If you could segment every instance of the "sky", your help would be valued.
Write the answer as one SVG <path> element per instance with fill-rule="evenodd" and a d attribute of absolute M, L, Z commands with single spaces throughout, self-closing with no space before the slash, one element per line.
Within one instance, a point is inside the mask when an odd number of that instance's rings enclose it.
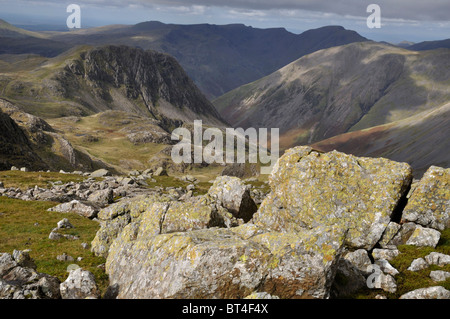
<path fill-rule="evenodd" d="M 71 0 L 67 1 L 53 0 L 20 0 L 8 1 L 0 0 L 0 18 L 14 25 L 57 25 L 65 28 L 67 17 L 71 14 L 66 12 L 67 6 L 71 4 L 78 4 L 81 9 L 81 27 L 86 28 L 114 24 L 134 24 L 146 21 L 158 21 L 177 24 L 198 24 L 202 23 L 219 24 L 240 23 L 257 28 L 284 27 L 289 31 L 297 34 L 307 30 L 328 25 L 341 25 L 347 29 L 356 31 L 371 40 L 398 43 L 404 40 L 417 42 L 450 38 L 450 0 L 342 0 L 329 1 L 321 0 L 158 0 L 133 0 L 129 1 L 109 0 Z M 373 12 L 367 12 L 368 4 L 377 4 L 380 9 L 381 23 L 380 28 L 368 28 L 367 19 Z"/>

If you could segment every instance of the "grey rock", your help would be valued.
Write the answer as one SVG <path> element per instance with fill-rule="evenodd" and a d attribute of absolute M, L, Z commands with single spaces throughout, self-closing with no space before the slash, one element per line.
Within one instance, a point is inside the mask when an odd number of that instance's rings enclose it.
<path fill-rule="evenodd" d="M 61 204 L 47 210 L 50 211 L 63 213 L 67 213 L 72 212 L 87 218 L 92 218 L 96 217 L 98 211 L 99 210 L 90 205 L 85 204 L 77 200 L 73 200 L 73 201 L 66 203 Z"/>
<path fill-rule="evenodd" d="M 399 299 L 450 299 L 450 291 L 441 286 L 432 286 L 434 287 L 423 288 L 417 289 L 415 290 L 402 295 Z"/>
<path fill-rule="evenodd" d="M 404 245 L 415 230 L 417 226 L 416 224 L 412 222 L 407 222 L 409 223 L 402 224 L 400 229 L 391 241 L 389 241 L 388 245 L 398 246 L 400 245 Z"/>
<path fill-rule="evenodd" d="M 425 269 L 429 267 L 429 264 L 424 260 L 426 259 L 420 258 L 416 258 L 418 259 L 414 259 L 411 264 L 407 269 L 407 270 L 412 271 L 419 271 Z"/>
<path fill-rule="evenodd" d="M 112 188 L 107 188 L 100 190 L 96 191 L 93 193 L 88 197 L 88 201 L 94 203 L 99 206 L 101 207 L 105 207 L 109 204 L 113 203 L 114 193 Z"/>
<path fill-rule="evenodd" d="M 419 225 L 418 224 L 414 231 L 409 238 L 406 243 L 406 245 L 412 245 L 422 247 L 429 246 L 434 248 L 438 244 L 441 234 L 440 232 L 434 229 L 429 228 L 425 228 Z"/>
<path fill-rule="evenodd" d="M 438 282 L 444 281 L 450 278 L 450 272 L 439 270 L 435 271 L 431 271 L 430 273 L 430 277 L 433 281 Z"/>
<path fill-rule="evenodd" d="M 67 218 L 65 218 L 61 220 L 57 223 L 57 228 L 60 229 L 67 229 L 74 228 L 74 227 Z"/>
<path fill-rule="evenodd" d="M 375 260 L 383 259 L 389 261 L 396 257 L 400 254 L 400 251 L 397 249 L 382 249 L 376 248 L 372 250 L 372 255 Z"/>
<path fill-rule="evenodd" d="M 381 271 L 386 274 L 388 274 L 392 276 L 399 274 L 399 271 L 392 266 L 388 261 L 383 259 L 380 259 L 375 261 L 375 264 L 379 266 Z"/>
<path fill-rule="evenodd" d="M 70 271 L 68 278 L 60 285 L 60 291 L 62 299 L 76 299 L 99 298 L 100 294 L 97 284 L 96 284 L 94 275 L 90 272 L 81 268 L 75 269 L 77 270 Z"/>
<path fill-rule="evenodd" d="M 70 262 L 75 260 L 74 259 L 72 256 L 68 255 L 65 253 L 62 254 L 57 256 L 56 258 L 57 260 L 65 262 L 70 261 Z"/>
<path fill-rule="evenodd" d="M 378 243 L 382 248 L 389 248 L 391 240 L 392 240 L 399 231 L 401 229 L 401 225 L 397 223 L 391 221 L 387 226 L 386 229 L 383 234 L 382 237 Z"/>
<path fill-rule="evenodd" d="M 111 174 L 108 170 L 104 169 L 100 169 L 95 171 L 90 174 L 90 177 L 94 178 L 98 178 L 108 176 L 112 175 Z"/>
<path fill-rule="evenodd" d="M 387 292 L 394 293 L 397 291 L 397 285 L 395 280 L 393 276 L 389 274 L 384 274 L 382 271 L 376 278 L 374 282 L 374 288 L 379 289 L 381 289 Z"/>
<path fill-rule="evenodd" d="M 229 211 L 237 218 L 243 219 L 245 222 L 249 221 L 257 210 L 257 207 L 250 195 L 249 189 L 242 181 L 242 180 L 236 177 L 220 176 L 215 179 L 213 184 L 208 191 L 208 195 L 219 202 L 221 205 Z"/>
<path fill-rule="evenodd" d="M 362 273 L 365 274 L 367 270 L 367 267 L 372 264 L 367 251 L 364 249 L 358 249 L 358 250 L 345 254 L 343 258 L 348 261 L 354 266 Z"/>
<path fill-rule="evenodd" d="M 162 167 L 158 167 L 154 173 L 152 174 L 155 176 L 168 176 L 166 169 L 165 169 Z"/>
<path fill-rule="evenodd" d="M 437 252 L 433 252 L 426 256 L 425 257 L 425 261 L 430 265 L 432 265 L 445 266 L 450 264 L 450 255 L 448 255 L 441 253 Z"/>
<path fill-rule="evenodd" d="M 59 289 L 60 281 L 55 277 L 49 275 L 36 272 L 36 267 L 29 255 L 27 251 L 19 251 L 15 250 L 12 255 L 5 253 L 0 255 L 0 299 L 55 299 L 60 298 Z"/>

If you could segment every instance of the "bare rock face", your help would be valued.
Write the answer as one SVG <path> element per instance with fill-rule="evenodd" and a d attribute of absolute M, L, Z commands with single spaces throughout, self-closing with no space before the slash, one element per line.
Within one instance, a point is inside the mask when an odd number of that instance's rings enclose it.
<path fill-rule="evenodd" d="M 405 163 L 399 163 L 381 158 L 359 158 L 334 151 L 329 153 L 320 153 L 309 147 L 297 147 L 287 151 L 278 161 L 274 168 L 269 180 L 272 191 L 265 199 L 253 219 L 254 224 L 274 230 L 286 232 L 293 231 L 301 232 L 305 228 L 313 228 L 325 225 L 337 225 L 347 232 L 347 245 L 355 249 L 361 248 L 370 249 L 379 241 L 391 219 L 395 210 L 411 183 L 412 179 L 411 167 Z"/>
<path fill-rule="evenodd" d="M 144 223 L 136 230 L 131 224 L 126 227 L 117 240 L 112 244 L 106 265 L 111 284 L 119 287 L 118 298 L 242 298 L 255 292 L 265 292 L 281 298 L 327 298 L 343 242 L 343 236 L 330 230 L 323 232 L 312 232 L 301 234 L 286 234 L 271 232 L 264 232 L 250 224 L 228 229 L 214 228 L 149 236 L 143 229 Z"/>
<path fill-rule="evenodd" d="M 420 225 L 441 231 L 450 227 L 450 169 L 446 169 L 434 166 L 432 166 L 426 172 L 411 196 L 404 210 L 402 217 L 404 222 L 413 222 Z"/>

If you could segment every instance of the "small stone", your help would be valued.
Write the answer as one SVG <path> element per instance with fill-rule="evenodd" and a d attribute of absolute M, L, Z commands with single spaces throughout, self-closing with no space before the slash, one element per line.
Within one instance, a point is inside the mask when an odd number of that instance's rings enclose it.
<path fill-rule="evenodd" d="M 61 234 L 55 231 L 52 231 L 49 235 L 49 239 L 52 240 L 59 240 L 65 237 Z"/>
<path fill-rule="evenodd" d="M 379 266 L 380 266 L 381 271 L 382 271 L 386 274 L 388 274 L 394 276 L 400 273 L 399 272 L 399 271 L 392 266 L 387 260 L 381 259 L 380 260 L 376 260 L 375 264 Z"/>
<path fill-rule="evenodd" d="M 399 297 L 401 298 L 398 299 L 450 299 L 450 291 L 441 286 L 433 286 L 435 287 L 422 288 L 414 290 L 405 294 Z"/>
<path fill-rule="evenodd" d="M 396 257 L 400 254 L 400 251 L 396 249 L 395 250 L 391 249 L 382 249 L 376 248 L 372 250 L 372 255 L 375 260 L 378 260 L 383 259 L 389 261 Z"/>
<path fill-rule="evenodd" d="M 158 167 L 156 171 L 155 171 L 153 175 L 156 176 L 168 176 L 168 174 L 166 170 L 162 167 Z"/>
<path fill-rule="evenodd" d="M 68 277 L 60 286 L 60 290 L 62 299 L 77 299 L 98 298 L 100 297 L 100 293 L 96 283 L 94 275 L 90 272 L 82 269 L 83 268 L 79 268 L 70 272 Z"/>
<path fill-rule="evenodd" d="M 68 255 L 65 253 L 61 254 L 63 255 L 58 255 L 56 258 L 57 260 L 65 262 L 68 261 L 74 261 L 74 258 L 72 256 Z"/>
<path fill-rule="evenodd" d="M 414 259 L 411 264 L 407 269 L 407 270 L 412 271 L 419 271 L 425 269 L 429 267 L 429 264 L 422 258 L 416 258 L 418 259 Z"/>
<path fill-rule="evenodd" d="M 447 255 L 442 253 L 434 252 L 433 252 L 426 256 L 425 255 L 425 259 L 428 264 L 432 265 L 445 266 L 450 264 L 450 255 Z"/>
<path fill-rule="evenodd" d="M 434 229 L 429 228 L 425 228 L 419 225 L 418 224 L 416 228 L 406 243 L 406 245 L 412 245 L 416 246 L 421 247 L 429 246 L 434 248 L 438 244 L 441 234 L 440 232 Z"/>
<path fill-rule="evenodd" d="M 20 170 L 20 171 L 25 172 L 29 172 L 29 169 L 26 167 L 22 167 Z"/>
<path fill-rule="evenodd" d="M 433 281 L 438 282 L 444 281 L 448 279 L 446 278 L 450 278 L 450 272 L 438 270 L 436 271 L 431 271 L 430 273 L 430 277 Z"/>
<path fill-rule="evenodd" d="M 57 223 L 57 228 L 60 229 L 67 229 L 74 228 L 74 227 L 69 221 L 67 218 L 65 218 L 61 220 Z"/>
<path fill-rule="evenodd" d="M 108 176 L 112 175 L 111 174 L 108 170 L 104 169 L 100 169 L 95 171 L 90 174 L 90 177 L 95 178 L 103 177 Z"/>
<path fill-rule="evenodd" d="M 85 249 L 89 249 L 89 244 L 87 243 L 81 243 L 82 248 Z"/>
<path fill-rule="evenodd" d="M 13 166 L 11 167 L 11 171 L 18 171 L 19 169 L 17 167 Z"/>

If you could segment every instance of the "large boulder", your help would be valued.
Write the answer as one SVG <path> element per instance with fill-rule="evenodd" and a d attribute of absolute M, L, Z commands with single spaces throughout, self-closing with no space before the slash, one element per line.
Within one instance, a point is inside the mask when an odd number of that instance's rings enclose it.
<path fill-rule="evenodd" d="M 402 216 L 403 222 L 413 222 L 420 225 L 442 231 L 443 230 L 450 227 L 450 169 L 446 169 L 434 166 L 431 166 L 426 172 L 412 194 L 403 212 Z"/>
<path fill-rule="evenodd" d="M 347 245 L 354 249 L 364 248 L 368 250 L 372 249 L 382 236 L 387 226 L 390 222 L 401 199 L 405 196 L 412 180 L 412 170 L 408 164 L 395 162 L 384 158 L 362 158 L 337 152 L 321 153 L 309 147 L 297 147 L 287 151 L 277 162 L 269 178 L 271 193 L 265 198 L 258 211 L 253 218 L 253 223 L 259 226 L 282 232 L 301 231 L 305 228 L 323 227 L 325 225 L 336 225 L 347 232 Z"/>
<path fill-rule="evenodd" d="M 184 232 L 154 235 L 148 231 L 145 222 L 138 225 L 128 225 L 113 243 L 106 264 L 106 270 L 109 275 L 111 286 L 118 287 L 118 298 L 243 298 L 255 292 L 265 292 L 281 298 L 328 298 L 330 290 L 343 244 L 344 234 L 332 229 L 307 231 L 301 234 L 295 233 L 266 232 L 253 225 L 248 224 L 233 228 L 213 228 Z"/>

